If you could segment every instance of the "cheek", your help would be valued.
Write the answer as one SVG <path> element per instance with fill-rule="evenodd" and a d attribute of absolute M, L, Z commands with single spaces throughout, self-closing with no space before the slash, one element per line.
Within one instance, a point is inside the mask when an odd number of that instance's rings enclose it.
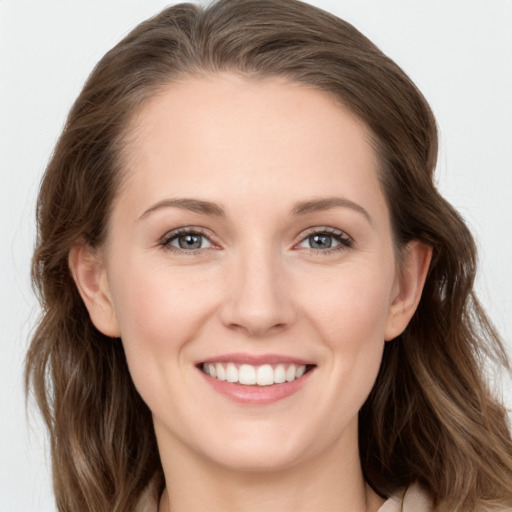
<path fill-rule="evenodd" d="M 380 267 L 374 269 L 369 265 L 348 265 L 336 273 L 332 272 L 326 276 L 316 275 L 314 281 L 304 286 L 302 291 L 304 315 L 308 315 L 317 328 L 334 347 L 358 350 L 368 344 L 379 343 L 383 342 L 391 301 L 391 295 L 394 274 L 388 269 Z"/>
<path fill-rule="evenodd" d="M 324 321 L 324 339 L 329 348 L 332 355 L 331 362 L 334 374 L 338 376 L 355 394 L 355 402 L 361 405 L 372 387 L 380 366 L 384 344 L 387 313 L 386 302 L 383 295 L 372 289 L 351 293 L 345 292 L 329 312 L 329 318 Z"/>
<path fill-rule="evenodd" d="M 184 271 L 170 271 L 168 266 L 125 261 L 117 267 L 112 280 L 112 293 L 116 316 L 120 326 L 122 340 L 131 374 L 138 389 L 143 394 L 139 386 L 165 382 L 169 364 L 178 366 L 183 351 L 198 335 L 210 314 L 213 301 L 214 290 L 204 284 L 211 281 Z"/>
<path fill-rule="evenodd" d="M 154 263 L 149 257 L 147 263 L 142 257 L 140 261 L 126 262 L 113 276 L 114 285 L 112 289 L 116 315 L 120 324 L 123 337 L 133 337 L 138 334 L 133 341 L 137 343 L 157 343 L 164 341 L 166 345 L 182 331 L 197 323 L 197 319 L 204 315 L 212 294 L 206 284 L 211 281 L 197 272 L 191 272 L 186 269 L 172 268 L 164 263 Z M 152 332 L 154 336 L 147 336 Z"/>
<path fill-rule="evenodd" d="M 381 364 L 394 274 L 381 267 L 372 272 L 370 266 L 354 267 L 341 271 L 336 280 L 323 282 L 323 286 L 311 287 L 309 293 L 304 296 L 304 315 L 308 318 L 308 323 L 314 330 L 311 335 L 316 334 L 327 350 L 328 357 L 326 363 L 337 384 L 332 390 L 333 394 L 332 398 L 337 404 L 336 393 L 345 397 L 342 401 L 347 408 L 339 412 L 342 416 L 351 411 L 355 413 L 363 404 L 373 385 Z"/>

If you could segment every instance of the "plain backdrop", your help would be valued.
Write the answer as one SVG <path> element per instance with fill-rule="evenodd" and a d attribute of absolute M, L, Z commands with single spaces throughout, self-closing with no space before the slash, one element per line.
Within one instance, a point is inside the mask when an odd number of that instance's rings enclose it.
<path fill-rule="evenodd" d="M 34 240 L 34 205 L 39 181 L 70 107 L 86 77 L 100 57 L 136 24 L 163 8 L 169 2 L 145 0 L 0 0 L 0 334 L 1 338 L 0 375 L 0 512 L 54 511 L 45 432 L 38 416 L 30 406 L 26 416 L 23 387 L 23 359 L 37 312 L 37 305 L 30 288 L 29 267 Z M 512 352 L 512 264 L 512 0 L 318 0 L 310 2 L 338 14 L 355 25 L 403 67 L 429 100 L 438 119 L 441 137 L 441 150 L 437 174 L 440 189 L 461 212 L 473 230 L 480 249 L 479 294 Z M 502 379 L 501 391 L 509 408 L 512 404 L 511 380 Z"/>

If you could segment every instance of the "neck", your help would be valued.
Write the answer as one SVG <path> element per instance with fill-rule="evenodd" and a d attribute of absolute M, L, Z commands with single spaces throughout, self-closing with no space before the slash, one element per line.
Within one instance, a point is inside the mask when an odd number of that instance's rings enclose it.
<path fill-rule="evenodd" d="M 339 512 L 376 512 L 384 500 L 375 493 L 365 482 L 362 474 L 356 441 L 341 452 L 336 447 L 285 468 L 243 471 L 219 465 L 178 444 L 162 446 L 159 442 L 166 483 L 166 488 L 160 502 L 159 512 L 186 512 L 192 510 L 207 510 L 211 512 L 261 512 L 271 510 L 283 512 L 309 512 L 316 510 Z"/>

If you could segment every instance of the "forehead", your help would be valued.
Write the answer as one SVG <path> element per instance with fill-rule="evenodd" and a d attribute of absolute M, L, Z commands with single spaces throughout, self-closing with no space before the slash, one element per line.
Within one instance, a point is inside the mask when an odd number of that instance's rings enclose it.
<path fill-rule="evenodd" d="M 166 189 L 174 195 L 216 195 L 229 199 L 231 190 L 241 194 L 246 192 L 261 199 L 277 190 L 313 195 L 329 195 L 342 179 L 345 194 L 356 194 L 355 187 L 376 192 L 379 187 L 377 176 L 378 163 L 372 145 L 369 130 L 347 109 L 327 93 L 281 78 L 257 80 L 230 74 L 223 74 L 188 78 L 164 87 L 144 104 L 130 122 L 124 156 L 127 184 L 138 190 L 138 196 L 156 197 Z"/>

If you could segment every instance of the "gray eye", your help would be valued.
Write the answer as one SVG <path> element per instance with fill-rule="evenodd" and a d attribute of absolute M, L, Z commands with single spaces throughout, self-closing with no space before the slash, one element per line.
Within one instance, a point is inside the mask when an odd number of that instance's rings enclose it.
<path fill-rule="evenodd" d="M 341 250 L 352 247 L 353 243 L 352 239 L 347 234 L 342 231 L 329 228 L 319 229 L 316 231 L 310 231 L 301 241 L 298 245 L 298 247 L 315 251 L 318 255 L 323 252 L 327 254 L 331 251 Z"/>
<path fill-rule="evenodd" d="M 183 250 L 195 250 L 200 249 L 211 246 L 211 244 L 207 238 L 200 234 L 196 233 L 187 233 L 178 236 L 171 240 L 170 245 Z"/>
<path fill-rule="evenodd" d="M 333 239 L 333 236 L 325 233 L 321 233 L 317 234 L 314 234 L 307 237 L 308 242 L 310 247 L 314 249 L 327 249 L 332 247 L 335 242 Z"/>

